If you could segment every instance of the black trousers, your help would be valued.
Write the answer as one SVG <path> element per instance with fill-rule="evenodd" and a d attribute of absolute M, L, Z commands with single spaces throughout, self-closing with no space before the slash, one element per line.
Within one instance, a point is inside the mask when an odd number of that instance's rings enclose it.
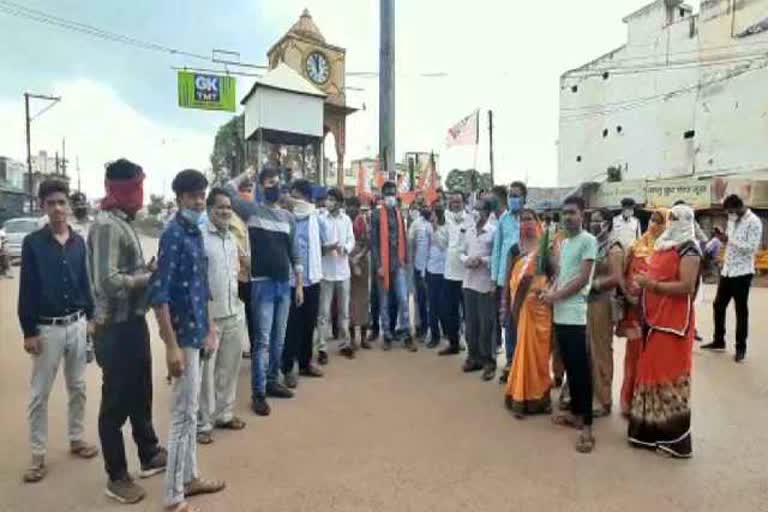
<path fill-rule="evenodd" d="M 149 463 L 158 451 L 158 439 L 152 424 L 152 399 L 153 393 L 149 331 L 144 316 L 135 316 L 124 322 L 98 327 L 94 337 L 95 356 L 103 374 L 101 402 L 98 421 L 99 436 L 107 474 L 112 481 L 123 478 L 128 474 L 122 430 L 125 420 L 130 419 L 133 438 L 138 448 L 139 458 L 143 465 Z"/>
<path fill-rule="evenodd" d="M 444 279 L 443 286 L 443 296 L 442 300 L 444 305 L 443 322 L 445 333 L 452 347 L 459 347 L 459 332 L 461 321 L 461 310 L 463 306 L 463 300 L 462 281 Z"/>
<path fill-rule="evenodd" d="M 302 305 L 297 307 L 295 303 L 295 287 L 291 287 L 291 302 L 284 346 L 282 356 L 282 368 L 283 374 L 289 374 L 297 361 L 301 370 L 309 369 L 313 351 L 313 336 L 318 316 L 320 289 L 320 284 L 318 283 L 304 288 L 304 301 Z"/>
<path fill-rule="evenodd" d="M 244 305 L 246 318 L 246 322 L 249 344 L 251 351 L 253 350 L 253 342 L 254 338 L 253 333 L 253 323 L 252 318 L 253 314 L 251 306 L 251 281 L 247 282 L 238 282 L 238 294 L 239 298 Z"/>
<path fill-rule="evenodd" d="M 567 376 L 571 400 L 571 411 L 576 416 L 582 417 L 584 424 L 588 426 L 592 424 L 593 414 L 592 410 L 593 388 L 590 360 L 587 343 L 586 325 L 568 325 L 554 324 L 555 335 Z"/>
<path fill-rule="evenodd" d="M 441 337 L 441 333 L 445 330 L 444 309 L 442 305 L 444 299 L 443 295 L 444 291 L 445 282 L 443 274 L 433 274 L 428 272 L 426 277 L 427 281 L 429 308 L 428 306 L 429 316 L 429 324 L 431 335 L 431 339 L 435 341 L 439 341 Z"/>
<path fill-rule="evenodd" d="M 380 309 L 378 289 L 378 279 L 375 272 L 371 272 L 371 281 L 369 298 L 370 304 L 370 327 L 372 331 L 376 333 L 380 332 Z M 388 301 L 390 324 L 390 328 L 389 332 L 396 333 L 398 307 L 396 295 L 392 289 L 388 295 Z"/>
<path fill-rule="evenodd" d="M 713 304 L 714 316 L 714 343 L 725 344 L 726 329 L 725 322 L 727 309 L 732 299 L 735 303 L 736 315 L 736 349 L 746 349 L 748 334 L 748 325 L 749 315 L 748 302 L 753 276 L 752 274 L 738 277 L 721 277 L 718 286 L 716 297 Z"/>

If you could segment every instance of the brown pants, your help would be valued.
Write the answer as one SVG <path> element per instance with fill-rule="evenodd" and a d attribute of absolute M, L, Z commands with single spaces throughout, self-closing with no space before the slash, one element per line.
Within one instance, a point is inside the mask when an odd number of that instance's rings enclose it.
<path fill-rule="evenodd" d="M 590 302 L 588 306 L 587 331 L 592 369 L 594 396 L 598 403 L 608 409 L 612 404 L 613 354 L 613 337 L 614 327 L 612 319 L 612 309 L 610 300 L 601 300 Z"/>

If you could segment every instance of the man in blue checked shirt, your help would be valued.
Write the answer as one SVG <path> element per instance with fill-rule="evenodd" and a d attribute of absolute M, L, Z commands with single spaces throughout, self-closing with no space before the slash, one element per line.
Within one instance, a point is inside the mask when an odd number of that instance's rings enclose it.
<path fill-rule="evenodd" d="M 170 430 L 168 438 L 168 463 L 166 471 L 165 506 L 170 509 L 184 509 L 185 497 L 221 491 L 225 486 L 224 481 L 208 481 L 200 478 L 197 467 L 196 447 L 197 413 L 200 388 L 200 349 L 216 350 L 218 343 L 210 312 L 211 296 L 208 281 L 208 271 L 202 236 L 198 223 L 200 216 L 205 210 L 207 179 L 198 171 L 189 169 L 181 172 L 174 178 L 172 185 L 180 211 L 163 232 L 160 242 L 157 271 L 150 289 L 150 302 L 154 308 L 161 336 L 166 346 L 166 358 L 169 375 L 175 379 L 172 393 Z"/>

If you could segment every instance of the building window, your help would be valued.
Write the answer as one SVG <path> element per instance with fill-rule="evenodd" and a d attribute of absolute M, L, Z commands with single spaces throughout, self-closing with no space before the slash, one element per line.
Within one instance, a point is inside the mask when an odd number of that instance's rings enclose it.
<path fill-rule="evenodd" d="M 689 130 L 684 133 L 684 139 L 693 139 L 695 136 L 695 130 Z"/>
<path fill-rule="evenodd" d="M 576 161 L 579 162 L 583 161 L 582 160 L 582 156 L 580 155 L 579 155 L 576 157 Z"/>
<path fill-rule="evenodd" d="M 605 71 L 607 72 L 604 72 L 602 76 L 604 80 L 608 80 L 609 76 L 610 76 L 609 72 Z"/>
<path fill-rule="evenodd" d="M 616 130 L 618 134 L 619 134 L 623 133 L 623 127 L 620 125 L 616 127 Z"/>
<path fill-rule="evenodd" d="M 607 138 L 609 131 L 607 128 L 603 130 L 602 134 L 603 138 Z"/>
<path fill-rule="evenodd" d="M 571 92 L 574 93 L 578 92 L 578 87 L 577 85 L 573 85 L 571 88 Z"/>
<path fill-rule="evenodd" d="M 680 9 L 679 11 L 681 19 L 682 18 L 684 18 L 686 13 L 687 12 L 683 9 Z"/>

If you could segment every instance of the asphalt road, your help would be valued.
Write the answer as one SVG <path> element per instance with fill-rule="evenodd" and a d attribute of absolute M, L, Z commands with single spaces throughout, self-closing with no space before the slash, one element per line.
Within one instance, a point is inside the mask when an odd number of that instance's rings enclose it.
<path fill-rule="evenodd" d="M 501 386 L 460 373 L 460 359 L 440 359 L 430 350 L 412 354 L 400 350 L 363 352 L 354 362 L 333 357 L 325 379 L 301 383 L 295 400 L 274 402 L 270 418 L 257 418 L 248 411 L 249 367 L 242 367 L 237 411 L 249 424 L 243 432 L 216 432 L 215 444 L 198 449 L 202 474 L 227 480 L 228 488 L 223 494 L 194 500 L 195 504 L 212 511 L 417 512 L 549 510 L 554 511 L 767 511 L 768 507 L 768 389 L 766 354 L 768 290 L 753 290 L 750 352 L 744 365 L 736 365 L 729 354 L 696 353 L 694 358 L 693 427 L 695 457 L 682 462 L 630 449 L 625 440 L 625 422 L 617 415 L 596 422 L 597 447 L 588 457 L 573 450 L 574 433 L 553 426 L 546 417 L 516 421 L 504 408 Z M 67 454 L 65 390 L 61 372 L 49 404 L 49 474 L 41 484 L 21 484 L 21 474 L 29 459 L 26 418 L 30 359 L 24 352 L 15 311 L 18 280 L 0 280 L 0 400 L 3 410 L 3 447 L 0 452 L 0 511 L 90 511 L 119 509 L 104 496 L 105 476 L 100 458 L 89 461 L 74 460 Z M 155 425 L 162 440 L 167 436 L 169 390 L 164 381 L 163 349 L 152 318 L 155 388 Z M 100 372 L 94 365 L 88 367 L 87 438 L 96 443 Z M 162 476 L 145 481 L 149 498 L 129 510 L 161 510 Z M 711 316 L 708 302 L 701 310 L 700 329 L 703 334 L 711 333 Z M 130 468 L 137 469 L 135 449 L 126 426 Z M 615 341 L 617 369 L 623 357 L 623 341 Z M 614 394 L 618 403 L 619 369 Z M 710 301 L 715 290 L 707 288 Z"/>

